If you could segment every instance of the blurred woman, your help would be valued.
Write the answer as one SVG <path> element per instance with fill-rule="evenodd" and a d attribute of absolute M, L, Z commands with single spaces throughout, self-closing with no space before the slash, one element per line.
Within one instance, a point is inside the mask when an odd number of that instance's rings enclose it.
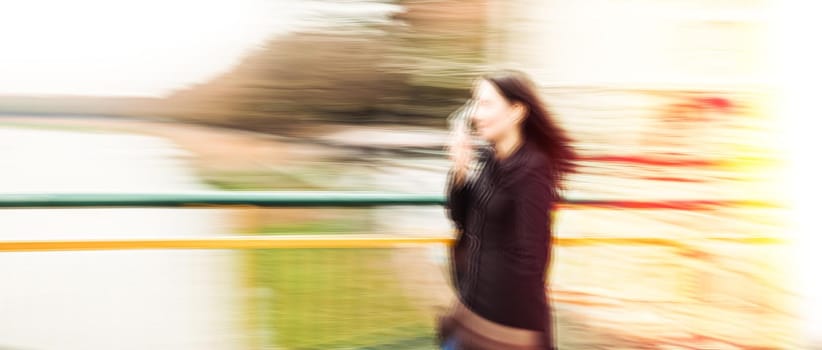
<path fill-rule="evenodd" d="M 459 233 L 451 254 L 453 281 L 458 297 L 453 308 L 439 320 L 439 339 L 444 349 L 474 350 L 537 349 L 554 349 L 553 320 L 547 292 L 547 272 L 551 259 L 551 229 L 550 210 L 559 197 L 562 179 L 572 168 L 573 151 L 565 134 L 548 113 L 533 82 L 523 72 L 503 71 L 480 78 L 474 88 L 471 121 L 477 133 L 488 144 L 475 151 L 468 130 L 454 132 L 450 152 L 453 163 L 448 175 L 447 210 Z"/>

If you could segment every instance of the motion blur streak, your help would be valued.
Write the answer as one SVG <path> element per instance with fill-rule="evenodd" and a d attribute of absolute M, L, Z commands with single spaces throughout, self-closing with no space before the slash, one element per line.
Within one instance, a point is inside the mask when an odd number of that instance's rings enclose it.
<path fill-rule="evenodd" d="M 822 197 L 818 184 L 821 175 L 819 167 L 819 151 L 822 147 L 820 140 L 818 91 L 820 82 L 819 65 L 822 60 L 822 48 L 807 41 L 808 36 L 822 31 L 822 26 L 817 17 L 819 3 L 799 0 L 777 1 L 779 18 L 777 28 L 776 43 L 781 46 L 774 52 L 782 53 L 779 58 L 780 111 L 786 123 L 787 138 L 786 145 L 790 151 L 790 182 L 792 191 L 794 235 L 796 240 L 798 272 L 804 299 L 801 310 L 805 325 L 804 334 L 815 344 L 822 344 L 822 281 L 817 270 L 822 263 L 822 256 L 818 250 L 821 243 L 818 208 Z"/>

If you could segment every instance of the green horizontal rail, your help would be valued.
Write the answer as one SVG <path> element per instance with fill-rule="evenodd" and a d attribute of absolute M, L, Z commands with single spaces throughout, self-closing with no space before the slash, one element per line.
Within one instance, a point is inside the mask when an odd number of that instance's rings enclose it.
<path fill-rule="evenodd" d="M 61 208 L 84 207 L 185 207 L 208 206 L 244 206 L 279 207 L 365 207 L 388 206 L 426 206 L 443 205 L 445 200 L 442 194 L 418 194 L 359 192 L 328 192 L 322 191 L 278 192 L 224 191 L 203 191 L 198 192 L 128 193 L 70 193 L 48 194 L 0 194 L 0 208 Z M 723 200 L 612 200 L 590 199 L 564 199 L 560 205 L 564 207 L 587 207 L 645 209 L 661 209 L 698 210 L 732 206 L 737 207 L 783 207 L 784 205 L 771 201 L 739 199 Z"/>
<path fill-rule="evenodd" d="M 204 192 L 143 193 L 72 193 L 50 194 L 0 194 L 0 207 L 13 208 L 81 207 L 178 207 L 201 206 L 227 206 L 240 205 L 274 207 L 365 207 L 398 205 L 409 206 L 443 205 L 443 197 L 439 195 L 395 194 L 364 192 L 261 192 L 239 191 L 208 191 Z"/>

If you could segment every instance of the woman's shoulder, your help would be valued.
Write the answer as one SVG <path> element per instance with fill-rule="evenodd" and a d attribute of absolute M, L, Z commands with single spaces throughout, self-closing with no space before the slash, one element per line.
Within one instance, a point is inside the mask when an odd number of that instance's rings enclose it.
<path fill-rule="evenodd" d="M 548 178 L 548 159 L 540 149 L 531 145 L 523 145 L 524 149 L 517 153 L 516 158 L 511 160 L 502 166 L 502 171 L 504 174 L 501 178 L 501 185 L 506 186 L 526 187 L 532 181 L 540 182 Z"/>
<path fill-rule="evenodd" d="M 547 169 L 548 163 L 549 165 L 548 159 L 544 152 L 533 142 L 526 142 L 522 147 L 522 149 L 516 153 L 515 159 L 512 159 L 508 166 L 512 171 L 519 173 L 527 173 L 540 172 Z"/>
<path fill-rule="evenodd" d="M 549 162 L 547 155 L 536 144 L 529 142 L 526 147 L 527 147 L 525 154 L 525 159 L 523 163 L 523 167 L 529 170 L 543 170 L 547 169 Z"/>

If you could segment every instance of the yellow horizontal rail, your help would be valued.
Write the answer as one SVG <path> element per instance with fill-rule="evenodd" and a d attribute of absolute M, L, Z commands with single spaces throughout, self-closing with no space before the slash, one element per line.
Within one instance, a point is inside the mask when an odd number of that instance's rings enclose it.
<path fill-rule="evenodd" d="M 150 249 L 272 249 L 297 248 L 390 248 L 414 245 L 439 244 L 448 244 L 453 240 L 448 237 L 413 237 L 394 235 L 375 235 L 290 235 L 268 236 L 246 236 L 170 238 L 134 239 L 119 239 L 115 240 L 101 239 L 68 240 L 10 241 L 0 241 L 0 251 L 56 251 L 79 250 L 127 250 Z"/>
<path fill-rule="evenodd" d="M 137 250 L 170 249 L 275 249 L 295 248 L 299 249 L 342 248 L 393 248 L 426 245 L 450 245 L 454 238 L 442 236 L 367 235 L 343 234 L 345 235 L 299 235 L 210 237 L 131 239 L 38 240 L 34 241 L 0 241 L 0 252 L 69 251 Z M 629 237 L 567 237 L 555 238 L 555 244 L 559 246 L 584 246 L 610 244 L 619 245 L 650 245 L 686 248 L 693 242 L 722 242 L 756 244 L 780 244 L 787 240 L 773 237 L 727 237 L 716 236 L 712 237 L 685 240 L 661 238 Z"/>

